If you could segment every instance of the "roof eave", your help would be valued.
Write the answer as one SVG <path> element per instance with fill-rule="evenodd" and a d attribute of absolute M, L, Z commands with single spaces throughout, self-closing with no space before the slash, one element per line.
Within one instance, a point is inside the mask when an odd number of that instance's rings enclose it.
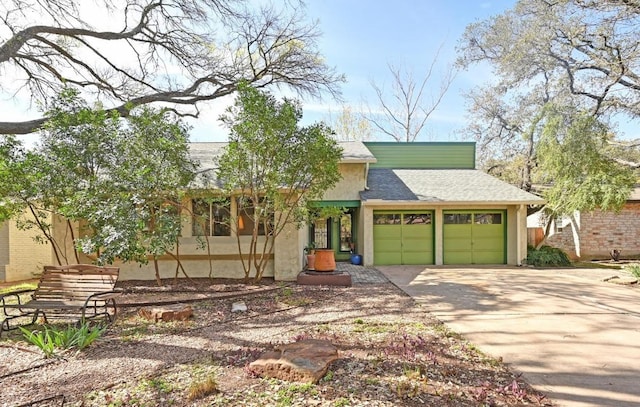
<path fill-rule="evenodd" d="M 544 204 L 544 200 L 527 200 L 505 201 L 437 201 L 415 200 L 402 200 L 366 199 L 361 201 L 363 206 L 396 206 L 400 205 L 407 206 L 499 206 L 522 205 L 539 205 Z"/>

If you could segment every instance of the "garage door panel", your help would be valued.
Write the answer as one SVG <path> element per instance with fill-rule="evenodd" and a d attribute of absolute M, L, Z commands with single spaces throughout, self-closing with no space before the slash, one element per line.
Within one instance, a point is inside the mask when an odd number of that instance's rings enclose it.
<path fill-rule="evenodd" d="M 497 236 L 501 238 L 503 237 L 503 225 L 474 225 L 473 230 L 473 237 L 476 238 L 493 237 Z"/>
<path fill-rule="evenodd" d="M 469 212 L 459 212 L 445 213 L 445 222 L 443 226 L 443 264 L 505 264 L 505 242 L 504 213 L 473 211 Z"/>
<path fill-rule="evenodd" d="M 473 264 L 500 264 L 504 263 L 504 256 L 502 251 L 473 251 Z"/>
<path fill-rule="evenodd" d="M 380 252 L 376 250 L 374 254 L 374 264 L 379 265 L 396 265 L 401 264 L 401 260 L 402 260 L 400 252 Z"/>
<path fill-rule="evenodd" d="M 452 251 L 448 251 L 444 253 L 443 260 L 444 264 L 471 264 L 472 260 L 472 256 L 470 251 L 462 251 L 456 252 Z"/>
<path fill-rule="evenodd" d="M 446 245 L 447 251 L 458 252 L 462 251 L 467 252 L 472 250 L 472 243 L 470 239 L 460 238 L 448 238 L 444 240 L 444 244 Z"/>
<path fill-rule="evenodd" d="M 396 213 L 381 212 L 374 214 L 374 221 L 377 215 L 381 221 L 389 222 L 389 218 L 398 223 L 392 224 L 379 225 L 374 224 L 373 228 L 374 246 L 374 264 L 380 265 L 403 264 L 434 264 L 433 243 L 433 226 L 431 222 L 432 216 L 429 212 L 413 213 L 400 212 Z M 403 218 L 403 222 L 398 221 Z"/>
<path fill-rule="evenodd" d="M 402 264 L 412 265 L 421 264 L 433 264 L 433 254 L 429 252 L 406 252 L 406 251 L 402 253 Z"/>
<path fill-rule="evenodd" d="M 501 248 L 504 244 L 503 239 L 494 237 L 481 239 L 474 237 L 472 248 L 473 251 L 493 251 L 502 252 Z"/>
<path fill-rule="evenodd" d="M 466 239 L 471 238 L 472 234 L 472 225 L 464 225 L 450 224 L 446 224 L 444 228 L 445 238 L 462 238 Z"/>
<path fill-rule="evenodd" d="M 401 249 L 401 225 L 374 225 L 373 229 L 374 235 L 374 264 L 387 265 L 399 264 Z"/>

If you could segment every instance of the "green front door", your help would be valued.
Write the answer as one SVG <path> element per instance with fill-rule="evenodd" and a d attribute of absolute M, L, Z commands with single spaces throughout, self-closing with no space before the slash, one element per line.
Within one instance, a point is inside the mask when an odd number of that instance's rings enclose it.
<path fill-rule="evenodd" d="M 345 261 L 349 260 L 353 250 L 356 248 L 355 236 L 357 236 L 357 208 L 346 208 L 341 216 L 333 218 L 324 218 L 315 220 L 311 226 L 310 231 L 310 241 L 314 242 L 316 248 L 329 248 L 334 250 L 335 254 L 335 259 L 339 261 Z"/>
<path fill-rule="evenodd" d="M 506 242 L 505 238 L 506 222 L 506 211 L 444 211 L 443 216 L 443 264 L 506 264 Z"/>
<path fill-rule="evenodd" d="M 375 211 L 373 219 L 374 259 L 374 265 L 433 264 L 434 260 L 433 251 L 433 213 L 429 211 L 399 212 Z"/>

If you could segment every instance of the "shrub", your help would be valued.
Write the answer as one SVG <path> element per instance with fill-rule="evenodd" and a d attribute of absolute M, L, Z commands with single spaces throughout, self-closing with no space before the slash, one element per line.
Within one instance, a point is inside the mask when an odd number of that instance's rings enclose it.
<path fill-rule="evenodd" d="M 65 328 L 58 328 L 45 326 L 43 331 L 31 331 L 23 327 L 19 327 L 22 332 L 25 339 L 30 343 L 38 347 L 44 354 L 46 358 L 53 356 L 58 349 L 65 350 L 75 348 L 79 351 L 88 346 L 103 334 L 106 328 L 101 326 L 90 328 L 88 323 L 84 322 L 78 328 L 70 325 Z"/>
<path fill-rule="evenodd" d="M 640 279 L 640 264 L 638 263 L 632 263 L 625 266 L 624 269 L 631 273 L 634 277 Z"/>
<path fill-rule="evenodd" d="M 526 261 L 527 264 L 537 267 L 559 267 L 570 266 L 571 262 L 565 252 L 558 248 L 547 246 L 543 246 L 537 249 L 529 245 Z"/>

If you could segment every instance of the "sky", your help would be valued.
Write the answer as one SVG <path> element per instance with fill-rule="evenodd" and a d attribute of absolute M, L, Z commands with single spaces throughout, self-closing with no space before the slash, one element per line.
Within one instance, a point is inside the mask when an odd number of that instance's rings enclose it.
<path fill-rule="evenodd" d="M 434 76 L 426 86 L 439 87 L 441 74 L 455 61 L 457 43 L 468 24 L 502 13 L 514 5 L 514 0 L 307 0 L 307 14 L 310 19 L 318 21 L 322 35 L 318 42 L 319 50 L 328 65 L 345 75 L 346 81 L 342 86 L 343 102 L 338 102 L 329 98 L 321 100 L 303 99 L 304 113 L 302 124 L 335 119 L 341 110 L 341 104 L 350 105 L 353 111 L 366 110 L 368 105 L 375 110 L 377 103 L 371 81 L 388 90 L 391 85 L 388 63 L 402 67 L 421 79 L 441 47 Z M 465 101 L 462 94 L 490 78 L 490 71 L 485 67 L 476 67 L 470 72 L 459 72 L 440 105 L 427 122 L 425 132 L 416 141 L 441 141 L 464 140 L 465 114 Z M 226 141 L 228 131 L 222 128 L 218 119 L 233 98 L 226 98 L 201 105 L 201 118 L 189 121 L 192 128 L 190 141 Z M 35 105 L 30 108 L 4 94 L 0 98 L 0 121 L 35 118 L 38 113 Z M 25 140 L 29 144 L 35 135 L 29 135 Z M 376 137 L 378 141 L 392 140 L 390 138 Z M 431 93 L 427 91 L 427 101 Z"/>
<path fill-rule="evenodd" d="M 303 125 L 323 120 L 329 122 L 339 115 L 342 104 L 350 106 L 353 111 L 376 109 L 378 105 L 375 93 L 371 85 L 372 81 L 386 90 L 390 90 L 391 82 L 388 64 L 401 67 L 412 72 L 416 78 L 422 78 L 440 49 L 433 78 L 427 82 L 427 86 L 440 87 L 441 75 L 456 58 L 456 46 L 467 25 L 503 12 L 516 4 L 514 0 L 307 0 L 307 13 L 310 19 L 318 20 L 322 35 L 318 42 L 319 48 L 328 65 L 345 75 L 346 81 L 342 86 L 343 102 L 337 102 L 328 98 L 321 100 L 303 100 L 304 110 Z M 465 125 L 465 102 L 463 94 L 491 77 L 487 67 L 475 67 L 472 72 L 459 72 L 437 110 L 430 116 L 425 129 L 417 141 L 442 141 L 465 140 L 463 132 Z M 228 132 L 219 126 L 217 121 L 222 104 L 208 106 L 203 118 L 193 122 L 192 141 L 224 141 Z M 374 140 L 389 141 L 393 139 L 377 136 Z M 432 92 L 428 92 L 425 100 L 429 100 Z"/>

